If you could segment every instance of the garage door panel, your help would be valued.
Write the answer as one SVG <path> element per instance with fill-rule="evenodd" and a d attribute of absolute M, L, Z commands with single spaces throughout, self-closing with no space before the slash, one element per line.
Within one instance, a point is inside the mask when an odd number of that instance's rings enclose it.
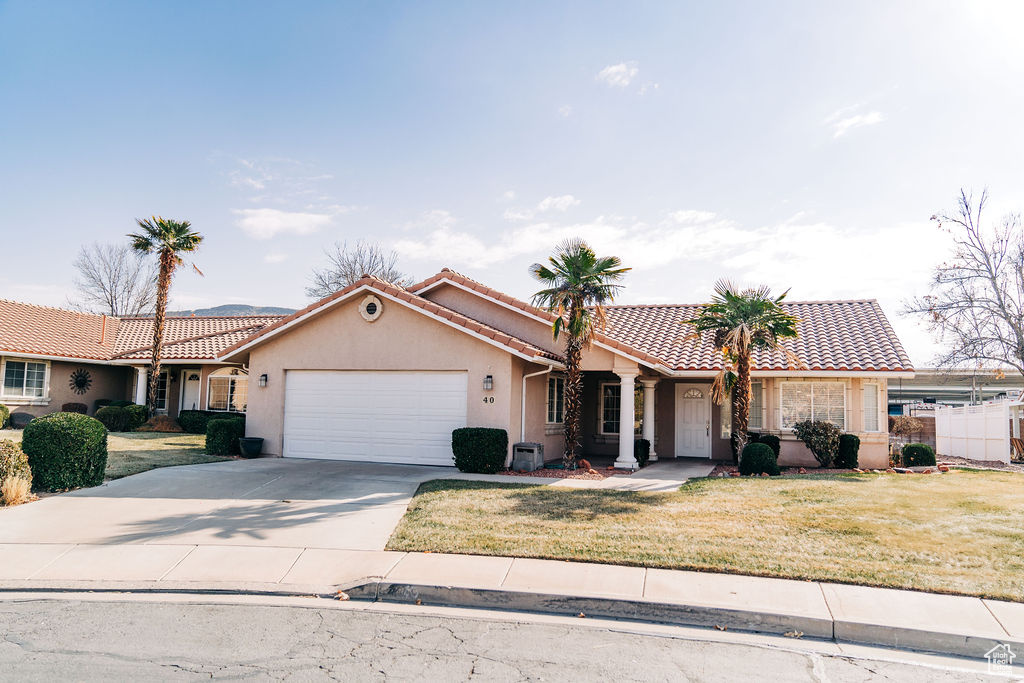
<path fill-rule="evenodd" d="M 452 430 L 466 425 L 467 395 L 467 374 L 463 372 L 311 371 L 287 371 L 286 376 L 285 404 L 284 453 L 286 457 L 318 458 L 442 465 L 452 465 L 450 442 Z"/>

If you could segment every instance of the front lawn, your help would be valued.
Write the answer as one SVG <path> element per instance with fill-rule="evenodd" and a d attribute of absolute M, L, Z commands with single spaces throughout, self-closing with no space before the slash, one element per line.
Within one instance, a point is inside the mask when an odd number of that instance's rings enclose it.
<path fill-rule="evenodd" d="M 444 480 L 423 483 L 386 549 L 545 558 L 830 581 L 973 595 L 1024 602 L 1024 476 L 1005 472 L 955 471 L 940 475 L 852 475 L 787 478 L 714 478 L 694 480 L 673 493 L 650 493 Z"/>
<path fill-rule="evenodd" d="M 205 435 L 181 433 L 131 432 L 108 434 L 108 458 L 105 479 L 116 479 L 154 469 L 163 467 L 214 462 L 229 459 L 224 457 L 206 455 L 204 451 Z M 0 439 L 8 439 L 21 442 L 22 430 L 1 430 Z"/>

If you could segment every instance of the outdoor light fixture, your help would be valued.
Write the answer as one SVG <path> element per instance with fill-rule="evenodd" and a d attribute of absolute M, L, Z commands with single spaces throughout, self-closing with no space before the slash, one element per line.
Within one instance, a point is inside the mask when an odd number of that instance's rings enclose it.
<path fill-rule="evenodd" d="M 486 375 L 483 381 L 483 389 L 486 391 L 491 391 L 493 388 L 493 375 Z"/>
<path fill-rule="evenodd" d="M 266 387 L 267 385 L 268 378 L 267 374 L 262 374 L 259 376 L 258 383 L 259 387 Z"/>

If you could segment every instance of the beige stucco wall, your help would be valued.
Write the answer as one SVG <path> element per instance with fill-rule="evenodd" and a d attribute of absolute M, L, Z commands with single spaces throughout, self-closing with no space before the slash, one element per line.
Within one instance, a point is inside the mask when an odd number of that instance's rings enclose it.
<path fill-rule="evenodd" d="M 247 435 L 265 438 L 264 454 L 281 456 L 284 407 L 285 374 L 287 370 L 464 370 L 468 372 L 467 425 L 502 428 L 508 430 L 510 443 L 518 440 L 518 421 L 513 424 L 512 415 L 519 412 L 517 384 L 522 372 L 513 372 L 512 356 L 507 352 L 388 299 L 383 299 L 383 314 L 373 323 L 366 322 L 358 313 L 358 296 L 253 349 L 248 360 L 250 378 Z M 493 376 L 493 391 L 483 391 L 483 378 L 489 374 Z M 268 387 L 258 388 L 256 379 L 263 373 L 268 374 Z M 483 401 L 485 397 L 494 397 L 493 403 Z"/>
<path fill-rule="evenodd" d="M 60 411 L 64 403 L 81 403 L 86 405 L 91 416 L 95 411 L 95 401 L 99 399 L 123 400 L 129 398 L 125 390 L 131 374 L 130 369 L 121 367 L 95 364 L 57 361 L 49 361 L 49 395 L 47 399 L 41 402 L 33 401 L 31 405 L 26 405 L 23 399 L 0 397 L 0 402 L 7 406 L 12 413 L 19 412 L 39 416 Z M 72 373 L 81 368 L 87 370 L 92 381 L 89 389 L 83 394 L 78 394 L 70 388 L 69 382 Z M 31 358 L 22 358 L 11 356 L 12 360 L 35 362 L 48 362 Z"/>

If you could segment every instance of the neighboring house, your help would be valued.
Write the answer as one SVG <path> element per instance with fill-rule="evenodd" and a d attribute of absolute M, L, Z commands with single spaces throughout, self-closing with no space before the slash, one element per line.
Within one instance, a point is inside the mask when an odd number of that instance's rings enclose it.
<path fill-rule="evenodd" d="M 99 399 L 130 400 L 144 404 L 152 339 L 153 318 L 119 318 L 0 300 L 0 402 L 12 411 L 36 416 L 58 411 L 67 403 L 83 403 L 92 415 Z M 157 410 L 175 417 L 182 408 L 245 411 L 247 374 L 239 364 L 217 361 L 217 353 L 283 317 L 265 316 L 167 318 L 163 366 L 158 382 Z"/>
<path fill-rule="evenodd" d="M 999 371 L 991 369 L 959 369 L 922 368 L 916 369 L 914 378 L 898 380 L 889 388 L 889 415 L 917 414 L 923 410 L 934 409 L 935 405 L 950 405 L 955 406 L 979 404 L 985 401 L 1008 399 L 1017 399 L 1024 391 L 1024 377 L 1017 371 L 1009 368 Z"/>
<path fill-rule="evenodd" d="M 287 317 L 185 318 L 169 320 L 163 409 L 173 416 L 180 406 L 247 411 L 247 435 L 265 438 L 265 455 L 451 466 L 451 430 L 464 425 L 506 429 L 511 441 L 541 442 L 548 460 L 561 458 L 564 378 L 561 341 L 552 340 L 550 314 L 447 269 L 407 289 L 368 277 Z M 697 305 L 610 306 L 607 328 L 584 354 L 584 409 L 581 441 L 584 454 L 615 456 L 619 466 L 632 467 L 635 438 L 652 441 L 652 458 L 693 457 L 729 460 L 730 409 L 712 404 L 710 386 L 722 363 L 710 343 L 690 341 L 681 322 L 697 313 Z M 784 304 L 801 321 L 791 347 L 807 368 L 788 368 L 781 353 L 755 356 L 751 430 L 782 435 L 781 463 L 815 466 L 817 461 L 792 434 L 791 425 L 805 418 L 829 420 L 861 438 L 861 464 L 879 468 L 888 465 L 886 409 L 889 379 L 913 377 L 912 366 L 876 301 L 833 301 Z M 15 363 L 45 363 L 42 394 L 31 407 L 37 414 L 59 410 L 61 401 L 78 400 L 64 389 L 74 368 L 89 366 L 102 390 L 90 389 L 93 398 L 143 397 L 145 369 L 152 319 L 114 319 L 0 301 L 0 353 Z M 29 328 L 36 346 L 11 342 L 11 319 L 18 330 Z M 13 387 L 29 387 L 16 369 L 11 375 Z M 55 323 L 33 326 L 33 316 Z M 20 318 L 9 313 L 21 306 Z"/>

